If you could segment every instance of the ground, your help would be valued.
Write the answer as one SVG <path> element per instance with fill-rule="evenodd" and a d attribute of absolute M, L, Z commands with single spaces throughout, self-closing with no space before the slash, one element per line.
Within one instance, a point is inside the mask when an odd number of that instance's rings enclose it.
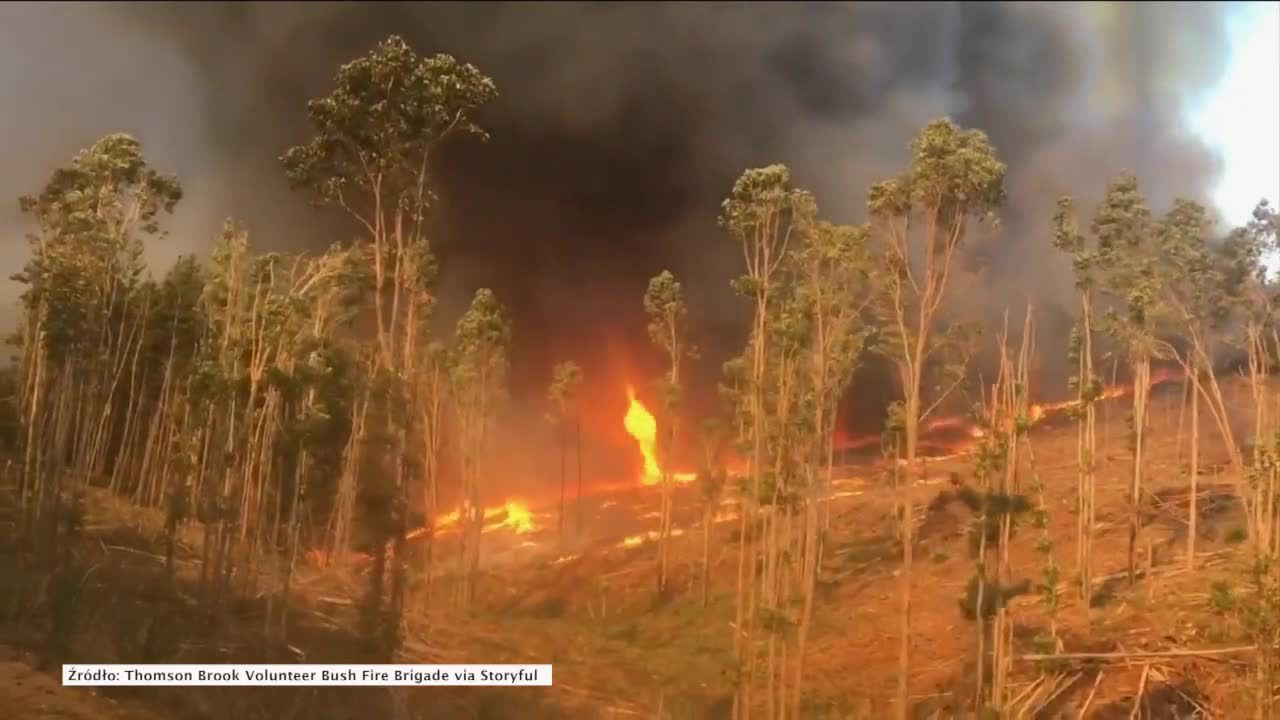
<path fill-rule="evenodd" d="M 7 720 L 159 720 L 159 716 L 152 713 L 144 707 L 133 703 L 122 703 L 100 695 L 89 688 L 62 686 L 58 676 L 32 669 L 37 661 L 0 644 L 0 709 Z"/>
<path fill-rule="evenodd" d="M 732 507 L 719 508 L 710 544 L 712 585 L 704 608 L 698 583 L 702 549 L 699 498 L 691 486 L 678 493 L 672 600 L 654 603 L 655 547 L 640 535 L 656 525 L 656 489 L 644 488 L 591 498 L 582 539 L 557 540 L 552 511 L 539 509 L 539 530 L 521 535 L 498 527 L 483 542 L 490 559 L 474 610 L 464 614 L 453 607 L 447 570 L 453 556 L 442 538 L 429 595 L 425 575 L 414 576 L 402 662 L 547 662 L 555 664 L 555 687 L 462 692 L 439 689 L 282 691 L 275 689 L 133 690 L 128 698 L 173 718 L 365 718 L 375 708 L 400 707 L 404 717 L 563 718 L 666 717 L 674 720 L 727 717 L 737 543 Z M 1138 583 L 1131 587 L 1126 578 L 1129 451 L 1122 433 L 1126 401 L 1110 401 L 1100 413 L 1105 464 L 1100 475 L 1093 595 L 1086 603 L 1073 588 L 1076 486 L 1074 428 L 1061 418 L 1043 421 L 1032 433 L 1035 472 L 1044 482 L 1054 560 L 1061 569 L 1060 608 L 1052 618 L 1035 591 L 1012 602 L 1018 654 L 1039 652 L 1052 624 L 1065 652 L 1135 653 L 1239 646 L 1239 631 L 1209 607 L 1214 583 L 1238 577 L 1238 548 L 1244 525 L 1234 502 L 1223 449 L 1207 426 L 1202 460 L 1197 573 L 1186 572 L 1187 471 L 1180 445 L 1177 391 L 1156 393 Z M 361 662 L 355 613 L 365 584 L 360 567 L 343 571 L 309 566 L 299 569 L 287 643 L 266 647 L 261 638 L 263 591 L 254 588 L 216 628 L 196 611 L 191 587 L 200 552 L 195 533 L 181 551 L 177 595 L 152 591 L 160 569 L 159 520 L 98 495 L 85 531 L 84 562 L 96 568 L 72 655 L 80 662 L 142 661 L 175 662 L 258 661 Z M 806 663 L 803 720 L 888 717 L 896 678 L 900 553 L 891 533 L 892 489 L 882 472 L 866 463 L 841 470 Z M 912 619 L 913 663 L 911 686 L 920 717 L 962 717 L 971 696 L 976 633 L 958 605 L 973 571 L 966 535 L 970 517 L 954 490 L 971 475 L 971 460 L 963 455 L 930 462 L 916 488 L 918 533 Z M 1247 717 L 1240 656 L 1103 659 L 1094 664 L 1019 662 L 1012 671 L 1013 696 L 1036 717 L 1068 717 L 1127 718 L 1139 703 L 1148 718 L 1194 718 L 1197 706 L 1213 707 L 1216 717 Z M 38 647 L 40 615 L 31 603 L 15 602 L 1 618 L 5 634 L 15 646 Z M 1023 526 L 1014 538 L 1014 576 L 1039 582 L 1046 562 L 1034 548 L 1036 529 Z M 32 695 L 0 696 L 0 702 L 32 703 Z M 102 699 L 66 689 L 67 697 Z"/>

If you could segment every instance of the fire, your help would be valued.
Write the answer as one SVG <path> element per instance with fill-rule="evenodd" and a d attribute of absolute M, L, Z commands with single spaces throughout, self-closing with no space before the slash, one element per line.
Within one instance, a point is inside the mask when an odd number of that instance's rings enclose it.
<path fill-rule="evenodd" d="M 655 531 L 647 531 L 649 532 L 627 536 L 615 546 L 621 548 L 632 548 L 637 547 L 648 542 L 653 542 L 659 540 L 660 534 Z M 676 537 L 683 535 L 684 531 L 680 528 L 672 528 L 669 536 Z"/>
<path fill-rule="evenodd" d="M 508 500 L 503 505 L 484 509 L 483 517 L 486 522 L 502 517 L 501 521 L 486 524 L 482 530 L 486 532 L 505 527 L 520 535 L 530 533 L 538 530 L 533 515 L 526 503 L 518 500 Z M 440 532 L 455 528 L 459 523 L 464 513 L 460 508 L 438 515 L 435 524 L 436 530 Z M 426 528 L 419 528 L 408 533 L 405 538 L 412 539 L 426 533 Z"/>
<path fill-rule="evenodd" d="M 657 426 L 656 419 L 636 397 L 633 388 L 628 385 L 627 392 L 629 404 L 624 420 L 624 426 L 628 434 L 635 439 L 644 461 L 644 467 L 641 479 L 642 484 L 649 486 L 656 485 L 662 481 L 662 470 L 656 456 Z M 697 478 L 697 474 L 692 472 L 671 472 L 670 481 L 679 484 L 693 483 Z"/>
<path fill-rule="evenodd" d="M 624 426 L 628 434 L 635 439 L 644 461 L 644 468 L 641 480 L 644 485 L 656 485 L 661 479 L 661 471 L 656 455 L 657 424 L 655 418 L 636 397 L 632 387 L 627 387 L 629 406 L 624 419 Z"/>
<path fill-rule="evenodd" d="M 526 534 L 536 529 L 531 512 L 523 503 L 516 501 L 508 501 L 505 505 L 506 518 L 503 524 L 511 529 L 517 534 Z"/>
<path fill-rule="evenodd" d="M 940 431 L 962 429 L 973 439 L 981 439 L 984 435 L 984 431 L 965 417 L 961 416 L 934 418 L 920 427 L 921 436 Z M 1029 421 L 1033 424 L 1039 423 L 1050 415 L 1078 406 L 1077 400 L 1065 400 L 1059 402 L 1031 404 L 1028 409 Z M 871 434 L 853 437 L 838 429 L 835 441 L 835 448 L 842 451 L 859 449 L 879 444 L 881 440 L 879 435 Z M 1150 384 L 1154 386 L 1181 379 L 1183 375 L 1177 369 L 1162 368 L 1152 372 Z M 1098 400 L 1111 400 L 1127 396 L 1132 392 L 1132 386 L 1128 384 L 1120 384 L 1104 388 Z M 958 455 L 969 449 L 970 443 L 949 443 Z"/>

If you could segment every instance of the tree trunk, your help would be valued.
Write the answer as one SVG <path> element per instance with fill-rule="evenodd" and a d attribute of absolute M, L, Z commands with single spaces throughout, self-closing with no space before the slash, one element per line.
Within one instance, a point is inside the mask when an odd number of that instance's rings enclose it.
<path fill-rule="evenodd" d="M 560 488 L 558 514 L 558 537 L 562 542 L 564 538 L 565 502 L 567 452 L 567 434 L 565 426 L 565 419 L 562 411 L 559 420 Z"/>
<path fill-rule="evenodd" d="M 709 592 L 709 549 L 710 527 L 713 517 L 713 512 L 714 504 L 708 501 L 708 507 L 704 514 L 702 560 L 701 605 L 704 609 L 708 606 Z"/>
<path fill-rule="evenodd" d="M 1130 500 L 1131 504 L 1130 513 L 1128 555 L 1128 577 L 1130 585 L 1136 584 L 1138 538 L 1140 529 L 1143 469 L 1143 458 L 1146 422 L 1147 397 L 1150 377 L 1150 359 L 1143 357 L 1134 364 L 1133 397 L 1133 434 L 1134 442 Z"/>
<path fill-rule="evenodd" d="M 577 478 L 575 509 L 576 521 L 575 525 L 577 534 L 581 536 L 583 532 L 583 510 L 582 506 L 583 488 L 583 476 L 581 430 L 581 419 L 575 410 L 575 447 Z"/>
<path fill-rule="evenodd" d="M 904 422 L 906 458 L 905 474 L 899 469 L 895 470 L 902 486 L 901 493 L 902 520 L 901 537 L 903 555 L 900 600 L 900 634 L 897 699 L 899 720 L 906 720 L 910 715 L 909 682 L 911 665 L 910 660 L 911 607 L 912 591 L 914 512 L 912 494 L 920 419 L 920 380 L 918 368 L 913 368 L 907 394 Z M 901 465 L 901 454 L 897 464 Z"/>
<path fill-rule="evenodd" d="M 1194 571 L 1196 562 L 1196 543 L 1198 531 L 1198 480 L 1200 463 L 1199 458 L 1199 379 L 1191 384 L 1190 435 L 1189 497 L 1187 555 L 1186 561 L 1188 571 Z M 1198 367 L 1193 361 L 1192 374 L 1198 377 Z"/>

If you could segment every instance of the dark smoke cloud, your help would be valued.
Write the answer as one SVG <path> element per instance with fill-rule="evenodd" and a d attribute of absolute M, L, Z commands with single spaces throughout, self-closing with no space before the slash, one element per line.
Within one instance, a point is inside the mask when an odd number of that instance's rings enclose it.
<path fill-rule="evenodd" d="M 452 145 L 439 157 L 444 313 L 452 318 L 479 285 L 493 286 L 512 310 L 516 325 L 516 393 L 532 405 L 555 360 L 576 356 L 586 364 L 593 394 L 617 393 L 621 376 L 651 377 L 657 361 L 646 345 L 640 301 L 647 278 L 667 266 L 683 278 L 705 358 L 700 387 L 709 388 L 718 362 L 743 339 L 742 306 L 727 290 L 739 255 L 714 224 L 719 202 L 743 168 L 784 161 L 835 221 L 861 221 L 867 185 L 902 168 L 914 130 L 943 113 L 987 131 L 1009 166 L 1010 200 L 1000 233 L 981 242 L 982 283 L 971 283 L 956 308 L 987 319 L 1032 297 L 1059 324 L 1071 281 L 1048 245 L 1046 227 L 1054 198 L 1065 192 L 1096 199 L 1104 183 L 1125 167 L 1138 171 L 1158 203 L 1177 192 L 1203 197 L 1216 172 L 1216 158 L 1184 131 L 1183 107 L 1216 81 L 1224 59 L 1226 4 L 1121 5 L 1049 3 L 677 4 L 120 3 L 107 5 L 6 4 L 0 8 L 0 81 L 7 104 L 0 118 L 0 198 L 36 189 L 54 167 L 107 131 L 136 132 L 155 166 L 180 175 L 189 190 L 167 246 L 153 252 L 161 267 L 180 252 L 202 251 L 227 214 L 246 219 L 262 247 L 317 250 L 353 231 L 307 208 L 305 196 L 287 191 L 275 158 L 306 137 L 305 100 L 326 93 L 335 69 L 392 32 L 403 34 L 422 53 L 451 52 L 494 76 L 502 96 L 482 117 L 494 139 Z M 0 214 L 0 261 L 15 269 L 25 254 L 20 220 L 9 203 Z M 14 319 L 12 287 L 0 294 L 5 325 Z"/>

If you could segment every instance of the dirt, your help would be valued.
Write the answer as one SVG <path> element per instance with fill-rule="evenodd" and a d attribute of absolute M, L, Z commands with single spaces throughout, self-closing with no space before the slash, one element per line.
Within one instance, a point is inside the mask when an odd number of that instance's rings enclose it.
<path fill-rule="evenodd" d="M 6 646 L 0 646 L 0 716 L 13 720 L 160 720 L 160 716 L 153 714 L 145 708 L 99 695 L 91 688 L 63 686 L 56 672 L 44 672 L 34 669 L 30 660 Z"/>

